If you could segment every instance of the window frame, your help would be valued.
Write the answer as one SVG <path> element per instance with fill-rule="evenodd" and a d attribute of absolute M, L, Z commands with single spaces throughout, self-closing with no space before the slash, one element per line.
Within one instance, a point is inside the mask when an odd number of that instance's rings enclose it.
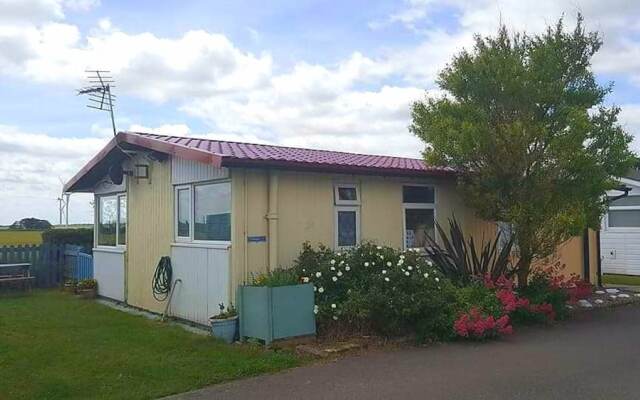
<path fill-rule="evenodd" d="M 350 206 L 334 206 L 334 244 L 336 249 L 347 249 L 352 248 L 356 246 L 360 243 L 361 238 L 360 217 L 360 207 L 358 206 L 348 205 Z M 352 245 L 339 245 L 339 212 L 355 212 L 355 224 L 356 234 L 355 243 Z"/>
<path fill-rule="evenodd" d="M 402 201 L 402 223 L 403 227 L 402 234 L 402 245 L 404 250 L 416 250 L 425 251 L 420 247 L 414 247 L 408 248 L 406 240 L 407 239 L 406 228 L 406 210 L 425 209 L 433 210 L 434 228 L 434 239 L 437 240 L 437 229 L 434 227 L 437 220 L 437 189 L 435 185 L 431 184 L 422 184 L 406 183 L 401 185 L 401 196 L 403 195 L 404 187 L 411 186 L 430 187 L 433 191 L 433 203 L 405 203 L 403 198 Z"/>
<path fill-rule="evenodd" d="M 359 185 L 352 183 L 334 183 L 334 205 L 339 206 L 358 206 L 361 204 L 360 195 Z M 356 193 L 356 200 L 339 200 L 339 189 L 342 188 L 355 189 Z"/>
<path fill-rule="evenodd" d="M 605 224 L 606 230 L 616 231 L 621 232 L 640 232 L 640 227 L 626 227 L 610 226 L 609 221 L 610 221 L 609 216 L 609 211 L 640 211 L 640 206 L 611 206 L 607 211 L 605 218 L 606 223 Z"/>
<path fill-rule="evenodd" d="M 115 193 L 95 194 L 95 213 L 96 211 L 94 227 L 94 248 L 101 249 L 126 249 L 129 225 L 129 216 L 128 197 L 126 192 L 113 192 Z M 100 228 L 99 230 L 101 211 L 101 202 L 103 198 L 109 198 L 111 197 L 116 199 L 116 222 L 115 245 L 111 245 L 99 244 Z M 119 244 L 120 240 L 120 199 L 124 196 L 127 213 L 125 224 L 125 244 Z"/>
<path fill-rule="evenodd" d="M 193 235 L 193 185 L 186 184 L 188 185 L 180 185 L 174 186 L 174 241 L 179 242 L 187 243 L 192 241 Z M 189 195 L 189 207 L 188 211 L 189 229 L 188 236 L 179 236 L 178 233 L 179 204 L 178 197 L 178 193 L 182 190 L 186 190 Z"/>
<path fill-rule="evenodd" d="M 195 239 L 195 187 L 200 186 L 220 184 L 228 184 L 230 189 L 229 202 L 229 213 L 231 216 L 233 206 L 231 180 L 229 179 L 224 179 L 222 180 L 218 180 L 195 182 L 187 184 L 175 185 L 174 190 L 174 239 L 176 243 L 188 243 L 204 245 L 230 245 L 233 234 L 233 232 L 230 232 L 229 240 L 209 240 Z M 189 237 L 178 236 L 178 190 L 188 189 L 189 197 Z M 230 227 L 232 228 L 232 222 Z"/>

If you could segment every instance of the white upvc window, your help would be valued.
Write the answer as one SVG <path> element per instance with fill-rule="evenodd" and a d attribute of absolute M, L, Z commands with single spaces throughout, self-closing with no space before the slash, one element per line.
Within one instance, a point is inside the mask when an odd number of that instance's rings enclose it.
<path fill-rule="evenodd" d="M 606 217 L 606 226 L 608 230 L 632 231 L 636 231 L 640 230 L 640 206 L 611 206 L 608 211 Z"/>
<path fill-rule="evenodd" d="M 358 185 L 354 184 L 340 183 L 334 185 L 334 224 L 335 230 L 334 235 L 336 248 L 347 248 L 355 246 L 360 242 L 360 194 Z"/>
<path fill-rule="evenodd" d="M 96 196 L 96 243 L 97 247 L 124 247 L 126 243 L 127 217 L 127 199 L 126 194 L 122 193 L 116 194 L 102 195 Z"/>
<path fill-rule="evenodd" d="M 427 246 L 426 235 L 435 239 L 436 201 L 435 187 L 431 185 L 407 184 L 402 187 L 403 205 L 403 241 L 405 249 L 422 249 Z"/>
<path fill-rule="evenodd" d="M 176 242 L 210 243 L 215 244 L 229 244 L 231 240 L 231 188 L 230 180 L 175 186 L 174 191 L 175 200 L 174 225 L 174 234 Z"/>

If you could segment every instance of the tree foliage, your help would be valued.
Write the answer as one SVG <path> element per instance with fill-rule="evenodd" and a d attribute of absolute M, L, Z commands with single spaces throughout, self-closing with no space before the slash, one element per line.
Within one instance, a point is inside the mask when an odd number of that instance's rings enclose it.
<path fill-rule="evenodd" d="M 586 227 L 596 227 L 606 207 L 604 200 L 605 191 L 616 187 L 616 177 L 622 176 L 633 163 L 634 158 L 628 147 L 632 138 L 617 123 L 619 108 L 604 106 L 604 99 L 612 89 L 612 84 L 603 86 L 598 83 L 591 68 L 591 59 L 603 44 L 597 32 L 586 32 L 579 14 L 574 31 L 566 31 L 562 18 L 540 35 L 509 33 L 503 25 L 494 37 L 475 37 L 474 49 L 460 52 L 440 74 L 437 83 L 446 95 L 439 98 L 431 97 L 413 104 L 411 131 L 427 144 L 424 155 L 428 162 L 453 166 L 462 172 L 460 182 L 465 197 L 482 218 L 511 224 L 519 251 L 520 278 L 525 280 L 532 260 L 550 255 L 559 244 Z"/>
<path fill-rule="evenodd" d="M 48 221 L 36 218 L 30 217 L 32 218 L 24 218 L 18 221 L 16 221 L 9 227 L 10 229 L 25 230 L 46 230 L 51 228 L 53 226 Z"/>

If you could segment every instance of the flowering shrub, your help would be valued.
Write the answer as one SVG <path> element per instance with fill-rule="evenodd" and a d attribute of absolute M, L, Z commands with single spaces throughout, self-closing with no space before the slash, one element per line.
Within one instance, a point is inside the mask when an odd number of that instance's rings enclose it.
<path fill-rule="evenodd" d="M 335 252 L 323 246 L 315 250 L 307 242 L 294 266 L 301 280 L 313 283 L 316 294 L 316 312 L 319 323 L 327 325 L 336 320 L 356 327 L 366 327 L 386 335 L 394 335 L 414 333 L 422 340 L 451 336 L 451 328 L 454 314 L 455 294 L 452 284 L 437 271 L 432 264 L 418 253 L 410 251 L 404 252 L 370 243 L 366 243 L 344 252 Z"/>
<path fill-rule="evenodd" d="M 465 338 L 484 339 L 513 333 L 513 329 L 510 323 L 509 315 L 504 315 L 496 319 L 495 316 L 483 314 L 478 307 L 472 307 L 470 312 L 462 313 L 454 323 L 454 330 L 457 335 Z"/>

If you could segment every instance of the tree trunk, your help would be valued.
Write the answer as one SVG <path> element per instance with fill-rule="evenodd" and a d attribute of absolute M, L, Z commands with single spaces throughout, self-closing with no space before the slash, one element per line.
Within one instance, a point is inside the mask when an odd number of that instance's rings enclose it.
<path fill-rule="evenodd" d="M 526 287 L 528 283 L 528 279 L 529 277 L 531 264 L 532 260 L 530 256 L 522 256 L 518 261 L 517 266 L 516 264 L 517 282 L 518 286 L 522 287 Z"/>

